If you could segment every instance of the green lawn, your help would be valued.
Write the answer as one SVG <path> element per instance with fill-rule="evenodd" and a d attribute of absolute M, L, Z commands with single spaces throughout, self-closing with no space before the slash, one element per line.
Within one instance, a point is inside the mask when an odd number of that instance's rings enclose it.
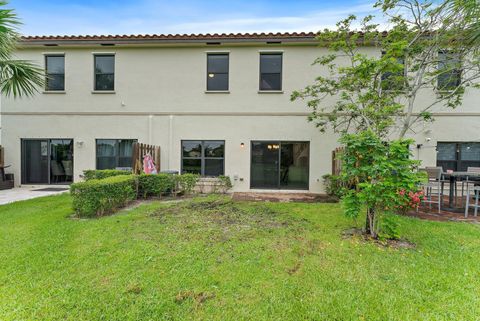
<path fill-rule="evenodd" d="M 417 245 L 415 249 L 395 249 L 364 242 L 358 238 L 343 239 L 342 231 L 353 226 L 353 222 L 343 217 L 338 204 L 233 203 L 217 197 L 172 204 L 154 202 L 107 217 L 87 220 L 72 219 L 71 200 L 67 194 L 0 206 L 0 320 L 324 320 L 474 320 L 480 317 L 480 226 L 471 224 L 428 222 L 410 218 L 398 217 L 402 234 Z"/>

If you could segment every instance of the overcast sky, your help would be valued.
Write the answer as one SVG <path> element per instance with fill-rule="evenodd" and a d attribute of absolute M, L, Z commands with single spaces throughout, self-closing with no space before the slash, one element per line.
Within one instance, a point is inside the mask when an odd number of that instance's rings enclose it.
<path fill-rule="evenodd" d="M 256 32 L 313 31 L 334 26 L 336 22 L 351 13 L 361 16 L 373 13 L 373 2 L 350 0 L 329 1 L 321 0 L 262 0 L 258 1 L 236 0 L 212 1 L 188 0 L 142 0 L 138 1 L 110 0 L 40 0 L 11 0 L 8 6 L 16 9 L 24 24 L 21 28 L 22 35 L 116 34 L 193 33 Z"/>

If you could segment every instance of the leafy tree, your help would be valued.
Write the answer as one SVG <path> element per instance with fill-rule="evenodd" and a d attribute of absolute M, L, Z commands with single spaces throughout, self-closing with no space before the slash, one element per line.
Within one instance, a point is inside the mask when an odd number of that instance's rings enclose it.
<path fill-rule="evenodd" d="M 30 96 L 37 92 L 37 88 L 44 86 L 44 77 L 43 70 L 29 61 L 23 60 L 18 60 L 14 59 L 14 52 L 17 48 L 17 43 L 20 37 L 17 32 L 17 28 L 21 23 L 18 18 L 13 9 L 6 9 L 7 1 L 0 1 L 0 90 L 3 95 L 16 97 L 25 96 Z"/>
<path fill-rule="evenodd" d="M 318 35 L 319 44 L 329 49 L 330 53 L 317 59 L 314 63 L 326 67 L 330 73 L 326 76 L 319 76 L 312 85 L 293 93 L 291 99 L 304 99 L 312 110 L 309 120 L 313 122 L 324 132 L 330 125 L 337 132 L 342 132 L 370 130 L 383 138 L 394 132 L 402 139 L 418 122 L 433 121 L 432 112 L 439 107 L 454 108 L 461 105 L 463 95 L 467 87 L 477 86 L 480 75 L 480 55 L 474 44 L 467 40 L 472 19 L 467 17 L 467 13 L 458 11 L 453 19 L 451 9 L 444 4 L 434 5 L 434 1 L 402 0 L 384 0 L 375 4 L 389 20 L 390 28 L 387 32 L 379 32 L 377 24 L 372 23 L 373 16 L 368 16 L 361 20 L 359 31 L 352 27 L 358 20 L 353 15 L 339 22 L 336 30 L 326 29 Z M 418 104 L 418 95 L 429 97 L 430 101 L 425 104 Z M 376 49 L 374 54 L 368 51 L 372 47 Z"/>
<path fill-rule="evenodd" d="M 342 134 L 341 142 L 345 145 L 345 152 L 342 158 L 342 178 L 347 186 L 354 187 L 342 192 L 345 214 L 356 218 L 365 205 L 367 210 L 366 231 L 375 238 L 379 236 L 382 216 L 387 212 L 418 204 L 421 197 L 417 187 L 421 177 L 415 171 L 416 162 L 410 159 L 407 145 L 412 142 L 403 140 L 406 134 L 421 122 L 433 121 L 433 112 L 438 108 L 455 108 L 461 105 L 464 92 L 470 87 L 477 87 L 480 76 L 480 54 L 471 32 L 478 16 L 472 15 L 470 10 L 457 10 L 459 4 L 476 0 L 455 0 L 455 6 L 428 0 L 381 0 L 374 5 L 381 10 L 389 23 L 389 32 L 381 32 L 373 21 L 373 15 L 361 19 L 359 29 L 354 29 L 357 18 L 352 15 L 338 23 L 335 30 L 326 29 L 318 35 L 319 45 L 329 49 L 329 54 L 320 57 L 313 63 L 327 68 L 328 75 L 317 77 L 313 84 L 292 94 L 291 100 L 303 99 L 312 110 L 309 119 L 323 132 L 330 128 Z M 420 103 L 418 99 L 419 95 L 428 98 Z M 395 133 L 399 139 L 389 140 Z"/>
<path fill-rule="evenodd" d="M 361 212 L 366 207 L 366 233 L 375 238 L 381 236 L 388 238 L 394 238 L 398 236 L 392 222 L 386 226 L 385 221 L 381 225 L 381 218 L 387 213 L 415 207 L 419 205 L 421 194 L 418 190 L 418 186 L 424 176 L 414 170 L 419 162 L 411 158 L 409 147 L 411 140 L 395 140 L 387 143 L 371 130 L 367 130 L 357 134 L 343 134 L 341 141 L 345 147 L 342 157 L 342 165 L 341 178 L 349 186 L 354 186 L 344 191 L 342 200 L 345 213 L 348 217 L 357 218 Z"/>

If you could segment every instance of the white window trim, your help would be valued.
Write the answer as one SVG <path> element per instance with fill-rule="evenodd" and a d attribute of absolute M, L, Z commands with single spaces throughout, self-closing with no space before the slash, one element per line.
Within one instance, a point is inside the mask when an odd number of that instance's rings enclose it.
<path fill-rule="evenodd" d="M 278 50 L 270 49 L 271 50 L 265 49 L 261 49 L 257 51 L 260 53 L 283 53 L 286 51 L 282 50 Z"/>

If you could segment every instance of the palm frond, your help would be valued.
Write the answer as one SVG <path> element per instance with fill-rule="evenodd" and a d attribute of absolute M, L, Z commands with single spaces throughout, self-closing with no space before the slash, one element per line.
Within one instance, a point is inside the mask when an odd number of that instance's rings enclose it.
<path fill-rule="evenodd" d="M 9 55 L 15 50 L 19 35 L 17 31 L 17 27 L 22 24 L 21 23 L 13 9 L 7 9 L 3 7 L 7 5 L 7 1 L 0 1 L 0 58 L 4 59 L 8 59 Z"/>
<path fill-rule="evenodd" d="M 39 88 L 43 88 L 45 81 L 43 70 L 31 62 L 23 60 L 0 60 L 0 92 L 7 97 L 12 96 L 15 98 L 22 96 L 31 96 L 37 92 L 38 92 Z"/>

